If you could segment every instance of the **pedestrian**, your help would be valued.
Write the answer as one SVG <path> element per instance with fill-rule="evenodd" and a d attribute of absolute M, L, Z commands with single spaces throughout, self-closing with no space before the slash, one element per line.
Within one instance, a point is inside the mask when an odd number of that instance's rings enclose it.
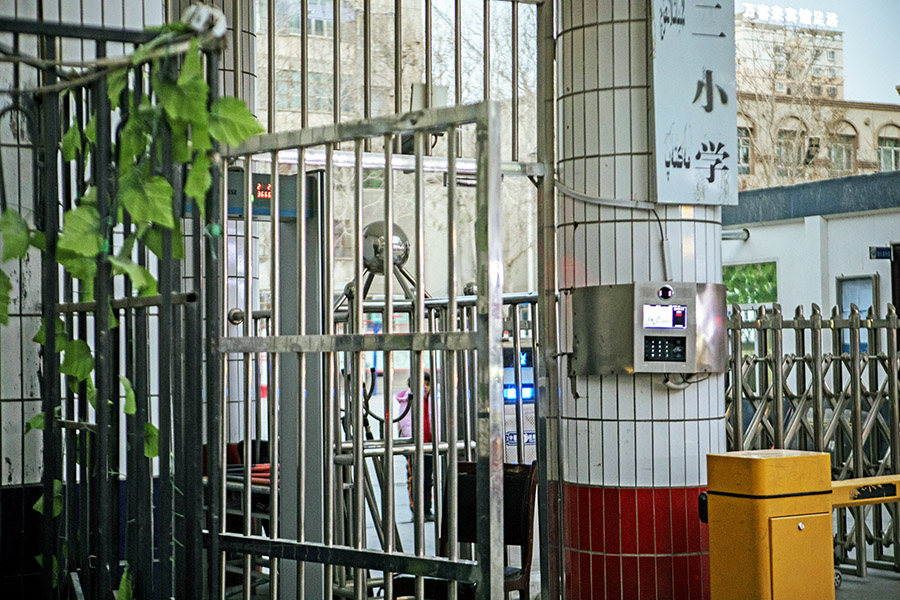
<path fill-rule="evenodd" d="M 407 408 L 412 396 L 411 383 L 407 380 L 408 389 L 401 392 L 395 396 L 399 404 L 400 414 L 406 414 L 399 420 L 399 437 L 413 437 L 412 422 L 412 414 L 411 405 Z M 432 509 L 433 463 L 433 455 L 426 449 L 423 462 L 424 480 L 424 503 L 425 513 L 424 520 L 430 522 L 434 520 Z M 423 440 L 424 444 L 428 444 L 432 441 L 430 405 L 431 379 L 430 373 L 426 370 L 423 374 L 424 384 L 424 391 Z M 407 456 L 407 484 L 411 511 L 415 512 L 415 507 L 413 483 L 414 466 L 412 456 Z"/>

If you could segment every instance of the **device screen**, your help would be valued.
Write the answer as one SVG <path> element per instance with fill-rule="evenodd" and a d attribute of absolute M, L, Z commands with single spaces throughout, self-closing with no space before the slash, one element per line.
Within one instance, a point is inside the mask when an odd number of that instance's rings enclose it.
<path fill-rule="evenodd" d="M 663 305 L 645 304 L 643 307 L 643 327 L 646 329 L 686 329 L 686 315 L 687 307 L 683 305 Z"/>

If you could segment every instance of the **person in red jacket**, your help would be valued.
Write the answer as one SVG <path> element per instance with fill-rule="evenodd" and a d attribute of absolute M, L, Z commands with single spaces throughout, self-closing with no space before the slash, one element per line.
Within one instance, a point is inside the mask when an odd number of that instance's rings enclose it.
<path fill-rule="evenodd" d="M 423 465 L 424 477 L 424 495 L 425 521 L 433 521 L 432 502 L 433 472 L 433 456 L 430 450 L 426 447 Z M 408 389 L 399 393 L 396 397 L 399 404 L 400 414 L 406 413 L 399 422 L 399 437 L 412 437 L 412 407 L 407 411 L 407 406 L 412 397 L 412 390 Z M 430 373 L 426 370 L 423 375 L 424 381 L 424 412 L 423 441 L 426 445 L 432 442 L 431 424 L 431 411 L 430 404 L 431 378 Z M 413 475 L 414 471 L 412 456 L 407 456 L 407 484 L 411 510 L 414 511 Z M 407 386 L 411 387 L 408 379 Z"/>

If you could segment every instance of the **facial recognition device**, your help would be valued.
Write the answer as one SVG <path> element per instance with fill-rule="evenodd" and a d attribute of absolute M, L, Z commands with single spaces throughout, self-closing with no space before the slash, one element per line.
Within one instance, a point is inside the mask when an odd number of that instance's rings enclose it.
<path fill-rule="evenodd" d="M 628 284 L 606 285 L 577 288 L 572 291 L 574 350 L 574 371 L 578 375 L 629 374 L 634 373 L 680 373 L 687 374 L 723 372 L 727 370 L 727 321 L 724 285 L 684 282 L 638 282 Z"/>

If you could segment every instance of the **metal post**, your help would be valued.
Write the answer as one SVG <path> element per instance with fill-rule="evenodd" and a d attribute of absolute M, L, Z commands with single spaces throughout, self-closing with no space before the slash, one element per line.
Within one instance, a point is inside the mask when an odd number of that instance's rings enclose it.
<path fill-rule="evenodd" d="M 853 473 L 856 478 L 864 477 L 864 459 L 861 368 L 860 343 L 860 334 L 861 318 L 858 308 L 852 303 L 849 317 L 850 351 L 850 362 L 849 367 L 851 403 L 851 418 L 853 465 Z M 856 536 L 856 572 L 859 577 L 865 577 L 867 573 L 865 506 L 853 507 Z"/>
<path fill-rule="evenodd" d="M 811 319 L 811 353 L 812 387 L 814 446 L 815 451 L 821 452 L 825 451 L 824 398 L 823 348 L 822 343 L 822 319 L 821 308 L 813 303 Z"/>

